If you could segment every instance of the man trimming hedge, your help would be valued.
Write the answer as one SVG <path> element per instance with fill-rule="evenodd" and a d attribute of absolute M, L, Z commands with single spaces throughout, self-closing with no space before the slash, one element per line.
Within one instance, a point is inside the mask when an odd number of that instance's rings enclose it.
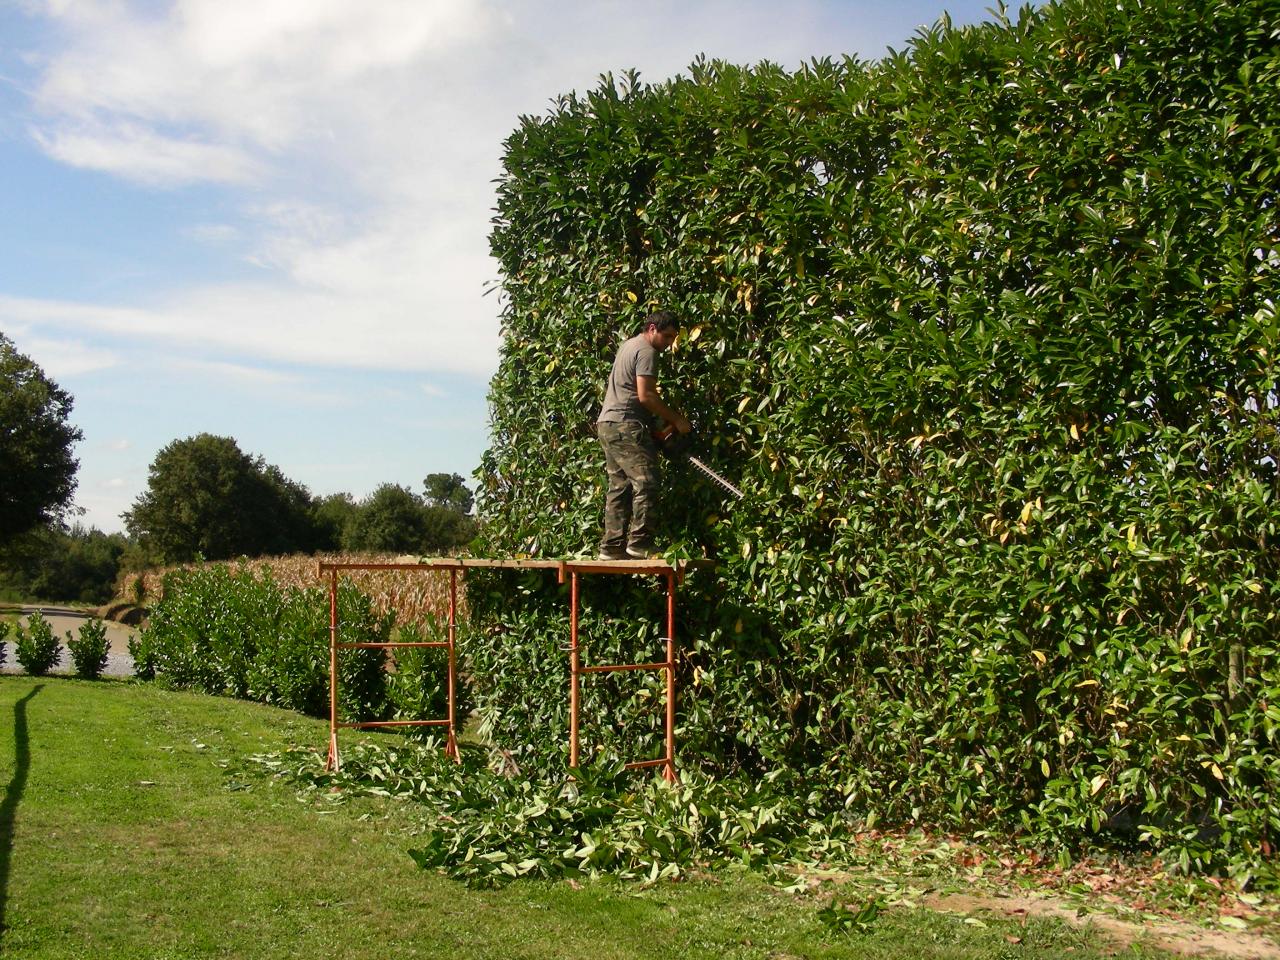
<path fill-rule="evenodd" d="M 654 524 L 659 483 L 656 443 L 652 435 L 656 417 L 671 424 L 680 433 L 691 432 L 690 421 L 664 401 L 657 388 L 658 355 L 673 344 L 679 332 L 679 322 L 670 311 L 656 311 L 646 316 L 641 331 L 621 345 L 614 360 L 597 426 L 597 434 L 604 452 L 609 483 L 606 495 L 603 536 L 598 557 L 603 560 L 644 559 L 653 555 Z"/>

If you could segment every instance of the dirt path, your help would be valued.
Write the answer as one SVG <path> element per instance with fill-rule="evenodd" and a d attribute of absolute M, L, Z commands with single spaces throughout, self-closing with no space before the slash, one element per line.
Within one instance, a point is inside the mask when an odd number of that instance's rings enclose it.
<path fill-rule="evenodd" d="M 935 910 L 966 914 L 992 913 L 1014 918 L 1039 917 L 1057 918 L 1075 926 L 1087 926 L 1123 946 L 1140 942 L 1183 955 L 1195 957 L 1224 957 L 1236 960 L 1280 960 L 1280 946 L 1260 934 L 1213 929 L 1186 922 L 1162 920 L 1129 921 L 1091 910 L 1085 913 L 1075 904 L 1049 896 L 1012 896 L 1008 897 L 950 894 L 925 899 L 923 905 Z"/>
<path fill-rule="evenodd" d="M 65 645 L 67 631 L 77 634 L 81 625 L 92 616 L 92 611 L 48 605 L 44 606 L 22 606 L 20 622 L 24 624 L 28 621 L 30 614 L 38 610 L 51 625 L 54 633 L 61 642 L 62 653 L 60 663 L 51 673 L 58 674 L 72 674 L 74 670 L 70 654 Z M 136 635 L 137 629 L 109 621 L 103 621 L 107 630 L 107 636 L 110 647 L 104 674 L 112 676 L 133 676 L 133 660 L 128 654 L 127 641 L 130 636 Z M 0 668 L 0 672 L 9 673 L 22 672 L 13 655 L 13 638 L 11 634 L 7 641 L 6 663 Z"/>

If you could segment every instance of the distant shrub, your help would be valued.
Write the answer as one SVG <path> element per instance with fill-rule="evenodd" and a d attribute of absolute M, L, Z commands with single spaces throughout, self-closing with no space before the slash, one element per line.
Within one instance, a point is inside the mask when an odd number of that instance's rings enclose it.
<path fill-rule="evenodd" d="M 16 626 L 15 657 L 26 672 L 33 676 L 43 676 L 61 661 L 61 652 L 58 642 L 48 621 L 46 621 L 40 611 L 31 614 L 25 627 L 21 623 Z"/>
<path fill-rule="evenodd" d="M 134 675 L 138 679 L 146 681 L 155 680 L 154 648 L 147 643 L 142 641 L 138 636 L 130 635 L 127 641 L 128 652 L 133 662 Z"/>
<path fill-rule="evenodd" d="M 10 624 L 6 621 L 0 621 L 0 666 L 3 665 L 6 659 L 6 646 L 4 642 L 10 631 Z"/>
<path fill-rule="evenodd" d="M 106 626 L 100 619 L 92 618 L 85 621 L 80 627 L 77 636 L 73 636 L 71 631 L 67 631 L 67 646 L 70 652 L 76 675 L 84 679 L 97 679 L 106 667 L 109 648 Z"/>
<path fill-rule="evenodd" d="M 269 573 L 219 564 L 171 572 L 164 578 L 162 595 L 138 639 L 129 646 L 139 673 L 174 686 L 263 702 L 321 717 L 328 714 L 329 631 L 327 594 L 320 588 L 282 587 Z M 384 720 L 388 707 L 383 652 L 376 649 L 347 649 L 339 656 L 339 705 L 344 718 L 355 720 Z M 341 642 L 387 642 L 395 612 L 377 613 L 367 596 L 344 582 L 337 591 Z"/>

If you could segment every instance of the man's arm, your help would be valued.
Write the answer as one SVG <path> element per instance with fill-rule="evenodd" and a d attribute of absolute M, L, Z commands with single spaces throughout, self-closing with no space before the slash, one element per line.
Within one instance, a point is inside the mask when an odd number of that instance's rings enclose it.
<path fill-rule="evenodd" d="M 649 412 L 673 425 L 679 433 L 691 433 L 691 424 L 682 414 L 669 406 L 662 398 L 657 387 L 657 378 L 650 376 L 639 375 L 636 379 L 638 400 Z"/>

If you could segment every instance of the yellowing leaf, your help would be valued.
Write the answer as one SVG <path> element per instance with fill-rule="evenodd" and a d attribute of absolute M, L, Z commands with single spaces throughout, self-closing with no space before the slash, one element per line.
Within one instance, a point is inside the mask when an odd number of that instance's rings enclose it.
<path fill-rule="evenodd" d="M 552 358 L 546 365 L 544 368 L 544 373 L 550 373 L 554 371 L 557 365 L 557 358 Z"/>
<path fill-rule="evenodd" d="M 1246 584 L 1247 589 L 1256 594 L 1263 592 L 1263 588 L 1258 582 L 1250 582 Z"/>
<path fill-rule="evenodd" d="M 743 397 L 737 408 L 737 411 L 739 414 L 743 412 L 749 404 L 752 398 L 748 395 Z"/>
<path fill-rule="evenodd" d="M 1071 437 L 1075 440 L 1079 440 L 1079 432 L 1077 426 L 1073 423 L 1070 428 L 1070 433 Z"/>
<path fill-rule="evenodd" d="M 1027 523 L 1030 518 L 1035 505 L 1033 501 L 1029 501 L 1024 504 L 1020 518 L 1022 523 Z"/>
<path fill-rule="evenodd" d="M 703 328 L 700 324 L 689 330 L 687 338 L 690 342 L 696 342 L 701 335 Z"/>
<path fill-rule="evenodd" d="M 1210 767 L 1211 772 L 1216 779 L 1223 780 L 1224 776 L 1222 771 L 1216 763 L 1212 763 Z"/>
<path fill-rule="evenodd" d="M 1094 686 L 1099 686 L 1099 680 L 1091 678 L 1081 681 L 1074 686 L 1078 688 Z"/>
<path fill-rule="evenodd" d="M 1098 774 L 1091 779 L 1090 784 L 1091 797 L 1100 792 L 1106 785 L 1108 781 L 1104 775 Z"/>
<path fill-rule="evenodd" d="M 1038 650 L 1033 650 L 1032 654 L 1042 665 L 1047 663 L 1047 657 L 1042 651 Z"/>
<path fill-rule="evenodd" d="M 636 303 L 638 299 L 636 294 L 631 291 L 627 291 L 626 296 L 629 301 L 633 303 Z"/>
<path fill-rule="evenodd" d="M 1045 777 L 1049 777 L 1051 773 L 1051 769 L 1047 759 L 1042 759 L 1041 764 L 1041 769 L 1042 773 Z"/>
<path fill-rule="evenodd" d="M 1180 639 L 1180 649 L 1183 653 L 1187 652 L 1194 638 L 1194 626 L 1188 626 L 1183 632 Z"/>

